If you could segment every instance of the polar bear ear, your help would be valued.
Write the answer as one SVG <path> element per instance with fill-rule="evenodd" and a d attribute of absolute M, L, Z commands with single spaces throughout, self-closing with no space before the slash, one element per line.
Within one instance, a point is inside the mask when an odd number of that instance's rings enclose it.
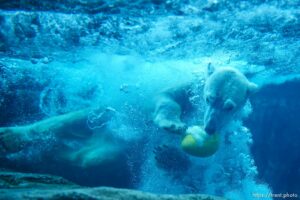
<path fill-rule="evenodd" d="M 250 95 L 257 92 L 258 91 L 258 87 L 255 83 L 249 82 L 248 87 L 248 92 L 247 90 L 248 95 Z"/>
<path fill-rule="evenodd" d="M 207 69 L 207 77 L 208 77 L 212 74 L 214 73 L 215 69 L 210 62 L 209 64 L 208 62 Z"/>

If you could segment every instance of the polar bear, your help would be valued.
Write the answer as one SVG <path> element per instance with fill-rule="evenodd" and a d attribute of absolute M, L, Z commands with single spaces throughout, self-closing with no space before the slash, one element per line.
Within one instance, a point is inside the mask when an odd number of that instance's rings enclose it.
<path fill-rule="evenodd" d="M 109 107 L 102 107 L 96 108 L 88 108 L 52 117 L 23 126 L 0 127 L 0 166 L 11 170 L 31 172 L 47 173 L 64 177 L 78 184 L 89 186 L 96 186 L 103 185 L 117 187 L 131 187 L 131 169 L 127 164 L 128 159 L 132 145 L 130 145 L 117 136 L 116 132 L 110 128 L 108 124 L 114 117 L 114 111 Z M 89 124 L 89 118 L 95 115 L 97 115 L 97 124 Z"/>
<path fill-rule="evenodd" d="M 22 126 L 4 127 L 0 127 L 0 158 L 12 154 L 17 153 L 35 144 L 36 142 L 50 140 L 56 141 L 56 146 L 57 152 L 55 152 L 57 160 L 67 161 L 82 168 L 86 168 L 96 166 L 119 157 L 124 150 L 122 143 L 114 136 L 113 132 L 105 127 L 91 129 L 87 124 L 89 115 L 95 109 L 88 108 L 56 116 L 39 121 L 32 124 Z M 113 111 L 107 107 L 102 109 L 99 109 L 104 117 L 98 119 L 98 123 L 105 124 L 113 117 Z"/>
<path fill-rule="evenodd" d="M 249 96 L 250 95 L 257 90 L 257 85 L 251 82 L 240 72 L 236 69 L 230 67 L 226 67 L 215 69 L 209 65 L 208 73 L 208 77 L 205 84 L 204 89 L 204 98 L 206 102 L 206 109 L 204 119 L 204 129 L 208 134 L 212 134 L 218 131 L 234 117 L 244 106 Z"/>
<path fill-rule="evenodd" d="M 203 90 L 204 99 L 206 103 L 206 108 L 204 116 L 204 123 L 203 125 L 205 130 L 209 135 L 220 131 L 244 106 L 250 94 L 257 90 L 257 85 L 251 82 L 240 72 L 236 69 L 231 67 L 224 67 L 216 69 L 209 64 L 207 71 L 207 76 Z M 183 115 L 193 109 L 193 105 L 190 101 L 192 83 L 188 83 L 181 86 L 170 88 L 165 90 L 157 97 L 155 110 L 154 113 L 154 123 L 159 127 L 173 133 L 185 134 L 188 127 L 182 119 L 182 115 Z"/>

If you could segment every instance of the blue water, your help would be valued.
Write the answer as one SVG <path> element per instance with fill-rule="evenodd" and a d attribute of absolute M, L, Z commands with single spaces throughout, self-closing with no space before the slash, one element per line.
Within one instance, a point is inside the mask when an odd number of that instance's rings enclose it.
<path fill-rule="evenodd" d="M 300 0 L 257 0 L 241 1 L 229 0 L 111 1 L 92 0 L 38 1 L 0 1 L 0 127 L 23 126 L 86 108 L 92 108 L 86 121 L 88 130 L 99 130 L 96 134 L 76 137 L 56 137 L 51 130 L 46 134 L 33 138 L 20 149 L 13 152 L 0 152 L 0 168 L 10 168 L 18 171 L 48 173 L 62 176 L 81 185 L 94 186 L 110 186 L 135 189 L 157 193 L 206 193 L 236 199 L 257 199 L 258 194 L 300 194 L 300 130 L 298 125 L 300 117 L 299 67 L 300 59 Z M 218 152 L 209 158 L 198 158 L 187 155 L 180 148 L 180 137 L 159 129 L 153 122 L 153 106 L 158 93 L 168 87 L 177 87 L 190 81 L 196 89 L 202 88 L 205 81 L 206 68 L 209 63 L 216 67 L 230 66 L 238 69 L 259 86 L 260 90 L 250 98 L 239 119 L 229 123 Z M 205 104 L 200 91 L 190 98 L 196 108 L 190 116 L 188 107 L 183 118 L 190 125 L 203 122 Z M 168 145 L 161 154 L 157 154 L 155 149 L 162 145 Z"/>

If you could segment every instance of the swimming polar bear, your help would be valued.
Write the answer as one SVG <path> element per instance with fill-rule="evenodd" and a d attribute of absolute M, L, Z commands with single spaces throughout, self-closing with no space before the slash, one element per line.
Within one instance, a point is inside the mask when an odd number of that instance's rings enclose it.
<path fill-rule="evenodd" d="M 204 99 L 206 102 L 206 108 L 204 118 L 204 123 L 203 125 L 205 130 L 209 135 L 220 131 L 244 106 L 248 98 L 257 88 L 256 84 L 251 82 L 240 72 L 238 70 L 231 67 L 226 67 L 215 69 L 210 65 L 208 65 L 208 72 L 204 87 Z M 182 120 L 182 115 L 186 110 L 188 108 L 192 107 L 191 102 L 189 102 L 191 84 L 186 84 L 182 86 L 165 90 L 159 95 L 156 102 L 156 106 L 154 114 L 154 123 L 161 128 L 174 133 L 184 134 L 188 128 L 186 124 Z"/>
<path fill-rule="evenodd" d="M 250 95 L 257 90 L 257 85 L 249 81 L 242 73 L 235 69 L 230 67 L 226 67 L 217 69 L 211 68 L 209 70 L 208 77 L 205 84 L 204 89 L 204 98 L 207 105 L 204 118 L 204 129 L 208 134 L 212 134 L 218 131 L 234 117 L 236 113 L 241 110 L 244 106 Z"/>
<path fill-rule="evenodd" d="M 115 158 L 118 158 L 123 149 L 122 143 L 114 136 L 113 132 L 105 127 L 100 128 L 90 129 L 87 123 L 89 115 L 92 109 L 88 108 L 49 118 L 28 125 L 9 127 L 0 127 L 0 158 L 10 154 L 18 153 L 19 152 L 38 142 L 47 140 L 56 141 L 56 147 L 57 151 L 53 152 L 58 160 L 63 160 L 73 164 L 82 168 L 92 167 L 108 161 Z M 111 109 L 107 108 L 104 108 L 102 113 L 106 116 L 100 119 L 102 124 L 104 124 L 109 121 L 113 114 Z M 74 142 L 78 146 L 74 146 Z"/>

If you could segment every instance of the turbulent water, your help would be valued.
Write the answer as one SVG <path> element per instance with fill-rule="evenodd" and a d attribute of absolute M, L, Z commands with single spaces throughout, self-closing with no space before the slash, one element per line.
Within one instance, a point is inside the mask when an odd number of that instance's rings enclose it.
<path fill-rule="evenodd" d="M 113 134 L 114 139 L 113 143 L 122 144 L 118 147 L 107 145 L 106 138 L 97 143 L 81 142 L 80 136 L 75 140 L 64 138 L 60 141 L 52 135 L 34 138 L 36 141 L 15 152 L 3 155 L 0 150 L 0 166 L 23 171 L 50 173 L 63 176 L 80 184 L 89 186 L 102 185 L 131 188 L 158 193 L 205 193 L 223 196 L 233 199 L 257 199 L 258 195 L 277 194 L 300 194 L 299 126 L 300 100 L 299 80 L 300 72 L 300 1 L 296 0 L 169 0 L 165 1 L 153 0 L 126 1 L 82 0 L 49 1 L 26 0 L 0 0 L 0 123 L 1 127 L 26 125 L 85 108 L 94 108 L 87 120 L 87 125 L 90 130 L 98 129 L 107 126 L 114 131 L 105 134 Z M 186 155 L 179 148 L 180 138 L 157 128 L 152 122 L 153 106 L 156 95 L 166 87 L 174 87 L 187 82 L 193 82 L 195 88 L 203 88 L 207 64 L 217 67 L 229 66 L 239 69 L 252 81 L 258 84 L 261 89 L 245 107 L 243 117 L 249 117 L 244 125 L 241 120 L 233 121 L 224 132 L 224 139 L 219 150 L 214 156 L 207 158 L 197 158 Z M 201 94 L 195 93 L 192 100 L 197 107 L 196 116 L 186 116 L 189 125 L 198 122 L 203 123 L 203 115 L 205 104 Z M 59 154 L 67 149 L 75 150 L 82 149 L 71 161 L 62 160 Z M 101 157 L 101 162 L 90 166 L 83 156 L 91 157 L 106 152 L 105 148 L 110 150 Z M 170 145 L 162 158 L 157 158 L 155 151 L 159 145 Z M 110 118 L 109 122 L 103 123 L 103 118 Z"/>

